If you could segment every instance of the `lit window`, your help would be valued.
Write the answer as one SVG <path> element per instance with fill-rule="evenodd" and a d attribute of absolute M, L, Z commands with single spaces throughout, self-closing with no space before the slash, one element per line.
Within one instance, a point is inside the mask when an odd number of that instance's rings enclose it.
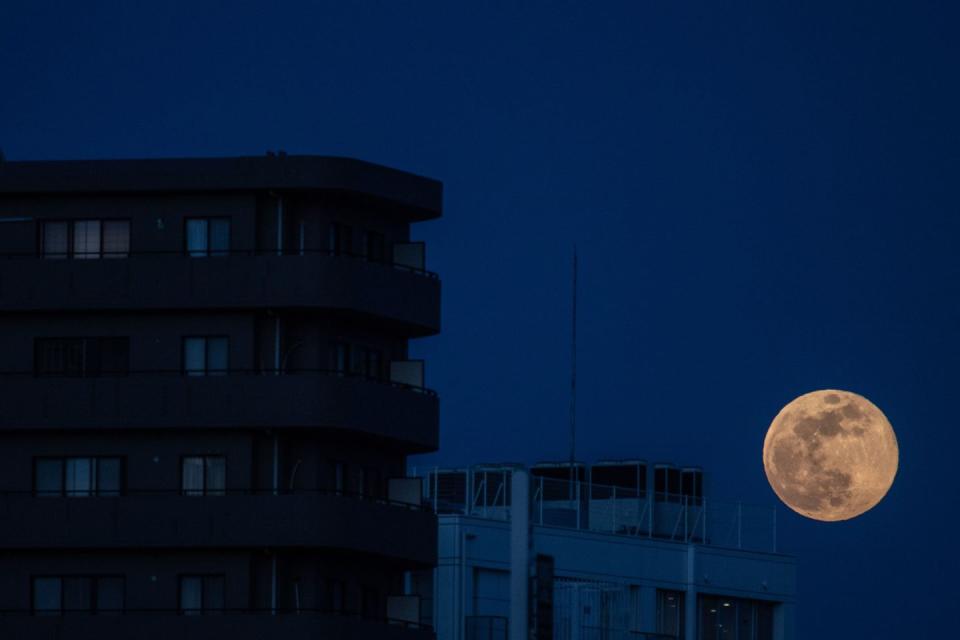
<path fill-rule="evenodd" d="M 186 232 L 185 237 L 187 254 L 193 257 L 224 256 L 229 255 L 230 245 L 230 220 L 226 218 L 192 218 L 186 220 Z"/>
<path fill-rule="evenodd" d="M 221 575 L 186 575 L 180 577 L 180 613 L 187 615 L 198 615 L 208 613 L 220 612 L 224 609 L 225 595 L 225 578 Z"/>
<path fill-rule="evenodd" d="M 229 367 L 229 339 L 224 336 L 199 336 L 195 337 L 184 337 L 183 342 L 183 370 L 186 375 L 192 376 L 225 375 Z"/>
<path fill-rule="evenodd" d="M 122 612 L 124 608 L 124 578 L 120 576 L 45 576 L 32 578 L 32 607 L 35 615 L 60 615 L 66 613 L 82 613 L 113 614 Z"/>
<path fill-rule="evenodd" d="M 74 258 L 79 259 L 123 258 L 128 256 L 130 247 L 130 224 L 128 220 L 78 220 L 74 221 L 51 221 L 42 223 L 41 240 L 41 253 L 45 258 L 56 259 Z"/>
<path fill-rule="evenodd" d="M 225 495 L 225 458 L 221 456 L 187 456 L 182 459 L 182 490 L 185 495 L 194 496 Z"/>
<path fill-rule="evenodd" d="M 34 465 L 34 488 L 36 495 L 58 497 L 118 496 L 121 492 L 121 484 L 122 466 L 121 459 L 117 457 L 81 457 L 49 458 L 35 458 Z"/>

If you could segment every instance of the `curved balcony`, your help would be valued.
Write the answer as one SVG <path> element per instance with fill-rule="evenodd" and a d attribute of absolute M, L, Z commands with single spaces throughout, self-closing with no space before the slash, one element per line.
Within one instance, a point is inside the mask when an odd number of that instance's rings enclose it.
<path fill-rule="evenodd" d="M 0 548 L 6 550 L 71 549 L 152 549 L 177 548 L 206 549 L 293 548 L 330 549 L 376 555 L 407 566 L 432 566 L 436 560 L 437 521 L 434 514 L 413 505 L 318 492 L 301 492 L 277 495 L 232 492 L 219 496 L 186 496 L 173 492 L 136 492 L 114 497 L 40 497 L 27 493 L 0 493 Z"/>
<path fill-rule="evenodd" d="M 35 617 L 26 612 L 0 614 L 0 629 L 5 637 L 38 640 L 90 640 L 106 638 L 136 638 L 140 640 L 206 640 L 210 638 L 230 638 L 234 640 L 260 640 L 264 638 L 283 638 L 287 640 L 326 638 L 396 640 L 431 640 L 436 637 L 430 628 L 342 615 L 306 612 L 300 614 L 274 615 L 261 611 L 225 611 L 216 615 L 198 616 L 183 616 L 171 611 L 128 611 L 121 615 L 68 614 L 54 617 Z"/>
<path fill-rule="evenodd" d="M 435 451 L 439 441 L 439 405 L 435 393 L 426 389 L 321 371 L 282 375 L 260 375 L 253 372 L 231 371 L 224 375 L 193 377 L 174 372 L 131 372 L 128 376 L 91 378 L 43 377 L 10 373 L 0 376 L 0 384 L 4 384 L 4 407 L 0 414 L 0 429 L 54 429 L 58 430 L 107 429 L 247 429 L 300 428 L 332 431 L 345 436 L 383 441 L 410 453 Z"/>
<path fill-rule="evenodd" d="M 358 257 L 311 251 L 303 255 L 279 255 L 247 251 L 234 251 L 225 256 L 193 258 L 180 253 L 134 253 L 121 258 L 88 260 L 48 259 L 32 255 L 8 255 L 0 258 L 0 312 L 167 310 L 218 310 L 298 308 L 331 311 L 393 324 L 397 330 L 412 336 L 431 335 L 440 330 L 440 281 L 433 273 L 398 265 L 370 262 Z"/>

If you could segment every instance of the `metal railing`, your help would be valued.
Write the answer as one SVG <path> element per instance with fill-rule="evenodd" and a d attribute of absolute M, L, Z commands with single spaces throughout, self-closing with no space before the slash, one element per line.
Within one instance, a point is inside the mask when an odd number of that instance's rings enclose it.
<path fill-rule="evenodd" d="M 388 377 L 334 369 L 285 367 L 281 369 L 265 368 L 239 368 L 198 370 L 172 369 L 134 369 L 112 370 L 83 373 L 38 372 L 33 370 L 10 370 L 0 371 L 0 377 L 21 377 L 67 379 L 85 379 L 134 377 L 138 376 L 181 377 L 198 380 L 228 376 L 307 376 L 311 375 L 357 379 L 376 384 L 380 384 L 427 395 L 432 397 L 437 395 L 434 390 L 389 379 Z"/>
<path fill-rule="evenodd" d="M 329 496 L 415 511 L 430 511 L 429 505 L 394 499 L 389 496 L 351 491 L 328 489 L 271 489 L 234 488 L 228 489 L 133 489 L 124 487 L 119 489 L 65 490 L 57 493 L 38 490 L 28 490 L 18 489 L 12 490 L 0 489 L 0 499 L 33 499 L 45 501 L 67 500 L 80 502 L 94 500 L 121 500 L 133 497 L 181 497 L 187 500 L 215 499 L 231 496 L 267 496 L 277 498 L 292 496 Z"/>
<path fill-rule="evenodd" d="M 561 480 L 530 476 L 531 520 L 535 524 L 675 542 L 776 553 L 776 508 L 698 496 L 652 492 L 580 481 Z M 435 469 L 427 474 L 425 500 L 437 514 L 460 514 L 500 520 L 509 520 L 511 470 L 478 468 L 453 470 Z"/>
<path fill-rule="evenodd" d="M 142 256 L 165 256 L 198 259 L 209 259 L 228 258 L 233 256 L 252 257 L 266 256 L 283 257 L 322 256 L 352 260 L 408 272 L 432 279 L 439 279 L 438 274 L 429 270 L 385 259 L 375 259 L 363 254 L 325 249 L 284 249 L 280 252 L 274 249 L 213 249 L 201 251 L 183 249 L 179 250 L 131 251 L 106 251 L 86 253 L 78 257 L 74 255 L 61 253 L 47 254 L 38 251 L 16 252 L 0 252 L 0 258 L 13 259 L 27 259 L 32 258 L 56 262 L 94 262 L 101 259 L 119 261 Z"/>
<path fill-rule="evenodd" d="M 46 618 L 94 615 L 98 616 L 139 615 L 148 615 L 201 617 L 233 614 L 255 616 L 276 616 L 280 615 L 307 616 L 329 616 L 362 619 L 377 623 L 401 626 L 406 628 L 432 630 L 431 624 L 381 616 L 374 616 L 355 611 L 321 608 L 286 607 L 280 608 L 212 608 L 204 610 L 173 608 L 124 608 L 117 609 L 34 609 L 30 608 L 0 609 L 0 617 L 14 617 L 25 616 Z"/>

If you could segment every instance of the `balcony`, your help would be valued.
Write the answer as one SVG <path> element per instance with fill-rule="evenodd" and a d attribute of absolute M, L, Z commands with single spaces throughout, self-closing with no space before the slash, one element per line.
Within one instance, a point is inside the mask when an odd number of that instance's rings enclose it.
<path fill-rule="evenodd" d="M 105 638 L 136 638 L 140 640 L 206 640 L 210 638 L 230 638 L 234 640 L 261 640 L 265 638 L 282 638 L 288 640 L 324 638 L 396 640 L 434 640 L 432 629 L 349 616 L 308 612 L 297 614 L 271 615 L 267 612 L 249 612 L 227 611 L 217 615 L 197 616 L 184 616 L 171 612 L 127 612 L 121 615 L 104 615 L 70 614 L 54 617 L 35 617 L 25 613 L 12 613 L 0 614 L 0 634 L 5 638 L 29 638 L 33 640 L 101 640 Z"/>
<path fill-rule="evenodd" d="M 322 371 L 282 375 L 264 375 L 246 371 L 231 371 L 224 375 L 189 377 L 176 372 L 130 372 L 128 376 L 91 378 L 38 377 L 24 373 L 0 374 L 5 408 L 0 414 L 0 429 L 197 429 L 233 429 L 302 428 L 332 431 L 342 435 L 388 442 L 410 453 L 434 451 L 439 443 L 439 406 L 435 393 L 421 388 Z"/>
<path fill-rule="evenodd" d="M 410 336 L 434 335 L 440 328 L 440 281 L 433 273 L 407 266 L 370 262 L 359 257 L 312 252 L 301 255 L 279 255 L 246 251 L 234 251 L 225 256 L 192 258 L 180 253 L 134 253 L 122 258 L 85 260 L 44 258 L 33 255 L 9 255 L 0 257 L 0 312 L 167 310 L 222 310 L 298 308 L 324 310 L 389 322 Z"/>
<path fill-rule="evenodd" d="M 436 560 L 437 516 L 415 505 L 376 499 L 315 492 L 274 495 L 232 491 L 219 496 L 187 496 L 170 492 L 135 492 L 115 497 L 40 497 L 27 493 L 0 493 L 0 548 L 7 550 L 82 549 L 147 549 L 178 548 L 205 549 L 294 548 L 330 549 L 376 555 L 409 566 L 432 566 Z"/>

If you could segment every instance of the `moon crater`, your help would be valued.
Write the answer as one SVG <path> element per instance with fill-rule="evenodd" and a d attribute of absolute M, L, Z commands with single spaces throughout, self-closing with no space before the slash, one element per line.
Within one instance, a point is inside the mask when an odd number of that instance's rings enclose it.
<path fill-rule="evenodd" d="M 890 423 L 881 411 L 867 399 L 851 392 L 836 390 L 823 390 L 806 394 L 794 400 L 781 410 L 769 428 L 764 443 L 763 460 L 767 477 L 774 491 L 787 506 L 804 516 L 823 521 L 835 521 L 849 519 L 862 514 L 880 502 L 891 486 L 897 470 L 899 453 L 896 438 Z"/>

